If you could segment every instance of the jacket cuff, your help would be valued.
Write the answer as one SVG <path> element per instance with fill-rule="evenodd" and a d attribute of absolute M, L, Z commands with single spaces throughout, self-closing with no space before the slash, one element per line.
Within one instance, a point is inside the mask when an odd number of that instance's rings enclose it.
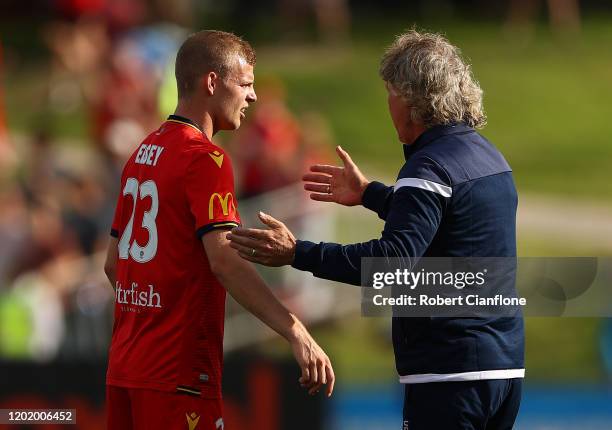
<path fill-rule="evenodd" d="M 376 181 L 372 181 L 367 187 L 364 192 L 362 198 L 362 205 L 366 208 L 378 213 L 380 212 L 384 206 L 386 199 L 387 195 L 384 191 L 388 188 L 385 184 Z"/>
<path fill-rule="evenodd" d="M 291 266 L 299 270 L 306 271 L 312 271 L 316 264 L 317 254 L 317 250 L 318 244 L 308 241 L 296 240 L 296 244 L 294 260 Z"/>

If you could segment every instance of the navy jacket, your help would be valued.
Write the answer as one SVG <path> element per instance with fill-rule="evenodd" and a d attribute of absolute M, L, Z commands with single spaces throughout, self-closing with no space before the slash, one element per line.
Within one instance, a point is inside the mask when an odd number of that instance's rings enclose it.
<path fill-rule="evenodd" d="M 393 188 L 377 182 L 370 183 L 363 196 L 363 205 L 376 212 L 386 223 L 381 237 L 367 242 L 347 245 L 298 241 L 293 268 L 312 272 L 316 277 L 360 285 L 360 258 L 365 257 L 400 257 L 404 258 L 435 257 L 516 257 L 516 219 L 517 195 L 510 167 L 499 151 L 475 130 L 463 124 L 430 127 L 412 145 L 404 145 L 405 163 Z M 512 318 L 393 318 L 393 340 L 397 369 L 400 376 L 417 375 L 414 380 L 409 378 L 402 382 L 427 382 L 441 379 L 417 379 L 423 375 L 461 374 L 457 380 L 474 379 L 500 379 L 517 376 L 517 372 L 524 372 L 524 334 L 522 317 Z M 509 374 L 500 371 L 512 370 Z"/>

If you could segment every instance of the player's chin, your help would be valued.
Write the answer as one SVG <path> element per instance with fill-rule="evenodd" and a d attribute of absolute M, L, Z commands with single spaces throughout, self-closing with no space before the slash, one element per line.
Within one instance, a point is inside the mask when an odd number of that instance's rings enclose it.
<path fill-rule="evenodd" d="M 221 127 L 219 128 L 222 130 L 231 131 L 236 130 L 240 127 L 241 123 L 242 122 L 238 119 L 232 121 L 228 121 Z"/>
<path fill-rule="evenodd" d="M 233 130 L 238 130 L 236 129 L 240 128 L 242 121 L 244 118 L 243 114 L 239 114 L 231 123 L 231 126 Z"/>

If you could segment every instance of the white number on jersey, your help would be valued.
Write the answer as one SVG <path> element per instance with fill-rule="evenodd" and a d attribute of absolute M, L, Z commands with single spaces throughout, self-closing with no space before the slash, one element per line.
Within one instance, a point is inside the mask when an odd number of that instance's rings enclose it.
<path fill-rule="evenodd" d="M 123 190 L 123 196 L 131 195 L 133 199 L 133 204 L 131 216 L 118 244 L 119 259 L 127 259 L 130 255 L 136 262 L 145 263 L 151 260 L 155 255 L 157 250 L 158 240 L 157 230 L 155 220 L 158 213 L 159 203 L 157 187 L 154 181 L 148 180 L 139 185 L 138 181 L 134 178 L 128 178 L 125 186 Z M 152 201 L 150 210 L 144 212 L 142 223 L 142 227 L 148 230 L 149 236 L 148 242 L 143 246 L 139 245 L 135 239 L 130 244 L 138 198 L 138 192 L 141 200 L 150 196 Z"/>

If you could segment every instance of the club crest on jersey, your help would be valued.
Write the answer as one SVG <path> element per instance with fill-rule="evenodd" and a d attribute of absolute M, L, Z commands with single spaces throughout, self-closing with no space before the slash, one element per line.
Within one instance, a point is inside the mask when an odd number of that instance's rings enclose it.
<path fill-rule="evenodd" d="M 209 218 L 210 220 L 214 219 L 215 209 L 215 202 L 218 201 L 220 205 L 222 212 L 223 216 L 228 216 L 230 207 L 230 203 L 234 211 L 236 211 L 236 207 L 234 201 L 232 193 L 227 193 L 223 196 L 219 193 L 213 193 L 209 200 Z"/>
<path fill-rule="evenodd" d="M 200 419 L 200 415 L 198 415 L 194 412 L 190 413 L 192 414 L 186 414 L 187 421 L 189 430 L 195 430 L 197 426 Z"/>
<path fill-rule="evenodd" d="M 217 165 L 220 169 L 221 167 L 223 162 L 224 156 L 224 154 L 220 153 L 220 152 L 216 150 L 208 154 L 211 158 Z"/>

